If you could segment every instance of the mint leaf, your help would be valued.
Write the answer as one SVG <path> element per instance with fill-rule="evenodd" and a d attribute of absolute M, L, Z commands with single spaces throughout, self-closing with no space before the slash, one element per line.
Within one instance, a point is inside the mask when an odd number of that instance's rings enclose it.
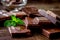
<path fill-rule="evenodd" d="M 8 20 L 4 22 L 4 26 L 7 27 L 15 26 L 14 27 L 16 26 L 16 22 L 15 22 L 11 20 Z"/>
<path fill-rule="evenodd" d="M 16 16 L 15 15 L 11 15 L 12 22 L 13 21 L 17 22 L 16 21 Z"/>
<path fill-rule="evenodd" d="M 24 24 L 23 20 L 22 20 L 18 18 L 17 17 L 17 22 L 16 20 L 17 24 L 21 25 L 25 25 Z"/>
<path fill-rule="evenodd" d="M 11 18 L 13 22 L 14 20 L 17 24 L 24 25 L 23 19 L 22 21 L 20 18 L 16 18 L 16 16 L 12 15 Z"/>

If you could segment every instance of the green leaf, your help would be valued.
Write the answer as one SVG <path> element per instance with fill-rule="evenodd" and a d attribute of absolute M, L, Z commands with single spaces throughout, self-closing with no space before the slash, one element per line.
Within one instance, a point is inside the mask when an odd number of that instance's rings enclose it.
<path fill-rule="evenodd" d="M 4 22 L 4 26 L 7 27 L 15 26 L 14 27 L 16 26 L 16 22 L 15 22 L 11 20 L 8 20 Z"/>
<path fill-rule="evenodd" d="M 12 22 L 13 21 L 17 22 L 16 21 L 16 16 L 15 15 L 11 15 Z"/>
<path fill-rule="evenodd" d="M 11 18 L 13 22 L 14 20 L 17 24 L 24 25 L 23 19 L 22 21 L 20 18 L 16 18 L 16 16 L 12 15 Z"/>
<path fill-rule="evenodd" d="M 23 19 L 22 21 L 21 19 L 17 18 L 17 22 L 16 20 L 17 24 L 24 25 Z"/>

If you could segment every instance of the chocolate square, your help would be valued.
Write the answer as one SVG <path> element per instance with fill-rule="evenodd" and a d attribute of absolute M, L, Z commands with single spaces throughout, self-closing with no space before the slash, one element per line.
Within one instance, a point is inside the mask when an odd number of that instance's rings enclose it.
<path fill-rule="evenodd" d="M 42 32 L 42 34 L 51 39 L 58 38 L 60 38 L 60 28 L 58 28 L 54 27 L 56 28 L 46 28 L 44 29 L 43 27 Z"/>
<path fill-rule="evenodd" d="M 27 16 L 34 17 L 38 17 L 43 16 L 38 13 L 38 9 L 35 7 L 24 7 L 26 8 L 21 9 L 29 15 Z"/>

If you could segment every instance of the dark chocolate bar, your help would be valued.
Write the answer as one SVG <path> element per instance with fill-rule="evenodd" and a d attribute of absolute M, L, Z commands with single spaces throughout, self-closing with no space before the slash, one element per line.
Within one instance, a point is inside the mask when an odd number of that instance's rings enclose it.
<path fill-rule="evenodd" d="M 21 9 L 29 15 L 27 16 L 34 17 L 43 16 L 38 13 L 38 9 L 35 7 L 24 7 L 26 8 Z"/>
<path fill-rule="evenodd" d="M 36 14 L 38 10 L 37 8 L 33 7 L 26 7 L 22 9 L 24 10 L 22 11 L 24 11 L 28 14 Z"/>
<path fill-rule="evenodd" d="M 37 17 L 33 18 L 27 17 L 26 19 L 28 23 L 29 28 L 30 27 L 34 26 L 32 27 L 42 27 L 46 28 L 43 26 L 48 26 L 46 27 L 54 25 L 46 18 L 44 17 Z"/>
<path fill-rule="evenodd" d="M 11 26 L 13 27 L 8 27 L 8 29 L 10 33 L 13 38 L 25 37 L 32 36 L 31 33 L 30 29 L 27 28 L 27 24 L 26 20 L 23 20 L 25 24 L 26 25 L 19 25 L 15 27 Z"/>
<path fill-rule="evenodd" d="M 59 15 L 57 15 L 51 11 L 47 10 L 49 11 L 41 10 L 40 8 L 39 13 L 48 19 L 54 24 L 58 26 L 59 26 L 60 22 L 60 17 L 57 16 Z"/>
<path fill-rule="evenodd" d="M 41 30 L 43 31 L 42 34 L 51 39 L 58 38 L 60 38 L 60 28 L 46 28 Z"/>
<path fill-rule="evenodd" d="M 50 28 L 48 27 L 53 25 L 51 21 L 44 17 L 36 17 L 39 19 L 39 23 L 38 24 L 42 26 L 44 29 L 46 25 L 47 28 Z"/>
<path fill-rule="evenodd" d="M 19 27 L 14 27 L 15 29 L 12 28 L 12 27 L 8 27 L 8 29 L 10 33 L 13 38 L 17 38 L 18 36 L 18 38 L 22 36 L 22 37 L 26 36 L 30 36 L 31 33 L 29 29 L 23 28 L 24 29 L 19 29 Z M 22 27 L 23 27 L 23 26 L 22 25 Z"/>
<path fill-rule="evenodd" d="M 22 37 L 27 36 L 31 36 L 31 32 L 30 29 L 27 28 L 26 24 L 27 26 L 26 21 L 27 20 L 23 20 L 25 24 L 25 25 L 19 25 L 16 27 L 8 27 L 8 29 L 10 33 L 13 38 L 17 38 L 18 36 L 18 38 L 22 36 Z"/>

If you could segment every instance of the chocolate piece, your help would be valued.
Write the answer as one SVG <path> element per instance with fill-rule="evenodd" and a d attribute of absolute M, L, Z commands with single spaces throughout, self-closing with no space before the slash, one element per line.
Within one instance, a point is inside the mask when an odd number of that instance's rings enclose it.
<path fill-rule="evenodd" d="M 26 29 L 19 29 L 19 27 L 14 27 L 14 30 L 12 27 L 8 27 L 10 33 L 12 37 L 18 37 L 25 36 L 29 36 L 31 34 L 30 30 L 25 28 Z M 22 25 L 22 27 L 23 27 L 23 26 Z"/>
<path fill-rule="evenodd" d="M 50 12 L 52 11 L 47 10 L 49 11 L 42 10 L 37 11 L 42 15 L 48 19 L 54 24 L 56 23 L 56 15 L 52 13 Z"/>
<path fill-rule="evenodd" d="M 50 22 L 47 18 L 43 17 L 37 17 L 39 20 L 39 22 L 45 22 L 50 23 Z"/>
<path fill-rule="evenodd" d="M 12 25 L 12 27 L 8 27 L 8 29 L 10 33 L 13 38 L 17 38 L 18 36 L 18 38 L 22 36 L 31 36 L 31 31 L 27 28 L 26 24 L 26 20 L 23 20 L 25 24 L 26 25 L 18 25 L 17 27 L 13 27 Z"/>
<path fill-rule="evenodd" d="M 47 29 L 42 29 L 43 33 L 42 31 L 42 34 L 51 39 L 54 38 L 59 38 L 60 36 L 60 28 L 45 28 Z"/>
<path fill-rule="evenodd" d="M 47 10 L 49 11 L 41 10 L 39 10 L 39 13 L 48 19 L 54 24 L 58 26 L 59 26 L 60 22 L 59 18 L 60 20 L 60 17 L 59 17 L 51 11 Z M 59 19 L 56 19 L 57 18 Z"/>
<path fill-rule="evenodd" d="M 38 9 L 34 7 L 24 7 L 26 8 L 21 9 L 29 15 L 27 16 L 33 17 L 34 17 L 43 16 L 38 13 Z M 32 16 L 32 15 L 33 15 L 34 16 Z"/>
<path fill-rule="evenodd" d="M 22 11 L 24 11 L 28 14 L 36 14 L 38 10 L 37 8 L 33 7 L 26 7 L 22 9 L 24 10 Z"/>
<path fill-rule="evenodd" d="M 28 23 L 27 25 L 30 27 L 34 26 L 32 27 L 36 28 L 34 27 L 39 27 L 42 28 L 40 27 L 46 28 L 43 26 L 48 26 L 46 27 L 54 25 L 46 18 L 44 17 L 37 17 L 33 18 L 27 17 L 26 19 Z"/>
<path fill-rule="evenodd" d="M 39 21 L 36 16 L 35 18 L 26 17 L 25 20 L 27 21 L 25 21 L 28 27 L 26 28 L 30 29 L 32 34 L 37 33 L 35 32 L 41 33 L 42 30 L 40 25 L 39 24 L 38 25 Z"/>
<path fill-rule="evenodd" d="M 27 23 L 28 21 L 28 26 L 30 26 L 37 27 L 41 25 L 38 25 L 39 21 L 35 18 L 26 17 Z"/>
<path fill-rule="evenodd" d="M 27 18 L 27 14 L 24 12 L 18 12 L 16 15 L 18 18 L 25 19 L 26 16 Z"/>
<path fill-rule="evenodd" d="M 8 27 L 8 29 L 13 38 L 17 38 L 18 36 L 18 38 L 22 36 L 31 36 L 31 31 L 28 29 L 27 28 L 25 25 L 20 25 L 16 27 Z"/>
<path fill-rule="evenodd" d="M 42 26 L 44 29 L 45 27 L 44 26 L 48 27 L 49 28 L 48 26 L 52 25 L 51 26 L 53 25 L 52 22 L 49 22 L 51 21 L 44 17 L 36 17 L 39 19 L 39 23 L 38 24 Z"/>

